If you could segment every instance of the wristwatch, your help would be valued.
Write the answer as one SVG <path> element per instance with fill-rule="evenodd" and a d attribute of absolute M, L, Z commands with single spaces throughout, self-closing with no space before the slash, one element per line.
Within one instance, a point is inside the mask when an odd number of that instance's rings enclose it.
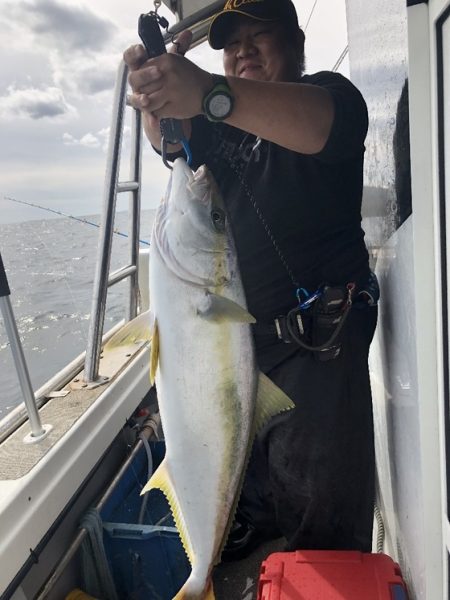
<path fill-rule="evenodd" d="M 214 86 L 205 96 L 203 100 L 203 111 L 209 121 L 218 122 L 225 120 L 231 115 L 234 103 L 234 98 L 231 90 L 228 84 L 226 77 L 216 74 L 212 74 Z"/>

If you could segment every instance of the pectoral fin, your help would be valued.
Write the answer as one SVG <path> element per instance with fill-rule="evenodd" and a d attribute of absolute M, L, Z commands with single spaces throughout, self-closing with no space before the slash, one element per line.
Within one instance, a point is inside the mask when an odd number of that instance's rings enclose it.
<path fill-rule="evenodd" d="M 275 384 L 265 374 L 260 373 L 259 377 L 256 403 L 255 418 L 255 433 L 264 427 L 270 419 L 272 417 L 280 413 L 295 407 L 291 399 Z"/>
<path fill-rule="evenodd" d="M 207 320 L 219 322 L 223 321 L 227 321 L 247 323 L 256 323 L 255 319 L 247 310 L 231 300 L 225 297 L 209 292 L 207 292 L 202 303 L 197 310 L 198 314 Z"/>
<path fill-rule="evenodd" d="M 152 322 L 153 318 L 150 311 L 145 311 L 124 325 L 105 345 L 105 350 L 110 350 L 119 347 L 139 342 L 150 341 L 151 337 Z"/>
<path fill-rule="evenodd" d="M 154 320 L 153 327 L 150 356 L 150 382 L 152 386 L 155 381 L 156 370 L 157 370 L 159 359 L 159 332 L 158 325 L 156 319 Z"/>
<path fill-rule="evenodd" d="M 173 485 L 167 465 L 166 458 L 163 461 L 142 490 L 141 496 L 152 489 L 158 489 L 163 492 L 167 499 L 184 548 L 191 564 L 194 562 L 194 555 L 191 543 L 189 539 L 186 527 L 181 510 L 175 489 Z"/>

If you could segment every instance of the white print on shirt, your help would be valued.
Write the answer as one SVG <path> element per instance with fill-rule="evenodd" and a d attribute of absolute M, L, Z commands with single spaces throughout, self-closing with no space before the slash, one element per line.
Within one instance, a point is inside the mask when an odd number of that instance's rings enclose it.
<path fill-rule="evenodd" d="M 252 161 L 256 163 L 259 163 L 261 159 L 261 145 L 255 148 L 255 140 L 251 141 L 245 144 L 231 141 L 224 139 L 220 139 L 219 143 L 215 145 L 214 154 L 218 155 L 223 159 L 230 162 L 243 162 L 248 163 Z"/>

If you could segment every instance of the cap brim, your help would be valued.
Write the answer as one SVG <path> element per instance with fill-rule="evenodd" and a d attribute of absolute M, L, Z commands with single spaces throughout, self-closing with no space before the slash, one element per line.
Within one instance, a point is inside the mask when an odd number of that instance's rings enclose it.
<path fill-rule="evenodd" d="M 239 14 L 249 18 L 261 21 L 271 21 L 274 19 L 267 18 L 263 18 L 251 15 L 243 11 L 231 9 L 216 15 L 211 22 L 208 34 L 208 41 L 211 47 L 216 50 L 224 49 L 226 37 L 230 30 L 231 21 L 234 19 L 236 14 Z"/>

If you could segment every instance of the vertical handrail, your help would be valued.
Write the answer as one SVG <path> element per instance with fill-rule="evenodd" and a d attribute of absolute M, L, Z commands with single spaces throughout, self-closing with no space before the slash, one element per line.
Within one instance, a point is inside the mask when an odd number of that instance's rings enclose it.
<path fill-rule="evenodd" d="M 40 417 L 36 404 L 34 393 L 20 338 L 17 327 L 11 303 L 9 298 L 10 294 L 10 290 L 2 258 L 0 253 L 0 307 L 15 366 L 29 419 L 31 430 L 31 434 L 24 439 L 28 442 L 36 442 L 44 438 L 52 427 L 48 425 L 43 426 Z"/>
<path fill-rule="evenodd" d="M 137 316 L 139 301 L 139 250 L 140 228 L 141 190 L 141 184 L 131 191 L 129 214 L 129 236 L 130 264 L 136 267 L 133 274 L 129 276 L 129 301 L 126 319 L 131 320 Z M 130 159 L 130 177 L 133 182 L 141 182 L 141 176 L 142 136 L 142 127 L 141 123 L 142 119 L 141 112 L 137 110 L 133 110 L 134 116 L 132 123 L 132 128 L 131 137 L 132 143 Z"/>
<path fill-rule="evenodd" d="M 97 260 L 90 322 L 84 372 L 84 378 L 86 382 L 95 382 L 98 377 L 102 335 L 104 324 L 113 232 L 120 161 L 120 153 L 122 138 L 126 97 L 128 66 L 122 61 L 119 67 L 114 96 L 112 122 L 111 127 L 106 170 L 103 209 Z"/>

